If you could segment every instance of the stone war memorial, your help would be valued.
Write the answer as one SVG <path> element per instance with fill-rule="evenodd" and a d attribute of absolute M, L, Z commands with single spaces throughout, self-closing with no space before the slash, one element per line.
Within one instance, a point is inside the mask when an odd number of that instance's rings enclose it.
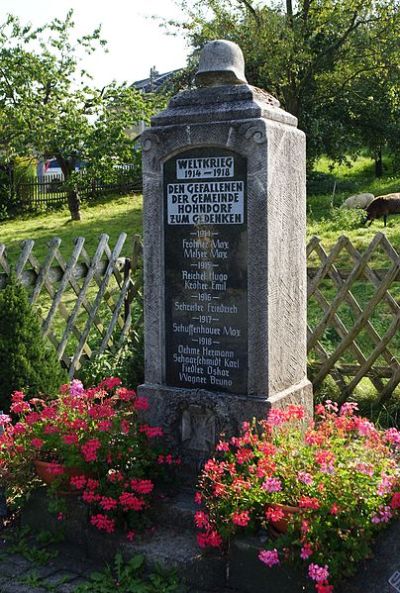
<path fill-rule="evenodd" d="M 242 53 L 236 44 L 221 39 L 207 44 L 201 54 L 195 89 L 180 93 L 172 99 L 167 109 L 152 118 L 152 125 L 143 135 L 145 318 L 145 383 L 138 390 L 151 401 L 149 421 L 161 426 L 182 457 L 187 473 L 196 473 L 212 450 L 220 433 L 235 434 L 243 421 L 265 416 L 271 408 L 299 402 L 312 415 L 312 387 L 306 376 L 305 137 L 297 128 L 297 119 L 281 109 L 277 100 L 268 93 L 247 84 Z"/>

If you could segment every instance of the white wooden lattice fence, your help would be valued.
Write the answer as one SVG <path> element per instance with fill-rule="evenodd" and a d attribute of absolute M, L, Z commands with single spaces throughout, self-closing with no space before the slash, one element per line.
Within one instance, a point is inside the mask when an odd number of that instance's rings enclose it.
<path fill-rule="evenodd" d="M 90 256 L 85 247 L 85 239 L 81 237 L 76 238 L 72 254 L 66 259 L 62 254 L 61 239 L 55 237 L 50 241 L 47 256 L 41 263 L 34 253 L 35 243 L 32 239 L 22 242 L 18 259 L 11 264 L 4 244 L 0 244 L 0 289 L 4 287 L 13 267 L 16 276 L 28 290 L 29 298 L 40 318 L 43 333 L 54 345 L 59 359 L 68 370 L 71 378 L 83 362 L 108 349 L 117 353 L 130 331 L 138 330 L 142 322 L 142 281 L 140 272 L 142 247 L 140 237 L 134 237 L 130 258 L 120 256 L 127 238 L 126 234 L 122 233 L 112 248 L 107 234 L 101 234 L 94 256 Z M 136 304 L 135 310 L 131 305 L 134 299 Z"/>
<path fill-rule="evenodd" d="M 387 401 L 400 384 L 400 256 L 385 235 L 379 232 L 363 252 L 356 249 L 347 236 L 341 236 L 328 253 L 317 237 L 312 237 L 307 246 L 308 298 L 308 349 L 310 374 L 314 385 L 319 387 L 329 376 L 334 381 L 343 401 L 349 398 L 361 381 L 370 381 L 381 403 Z M 107 235 L 102 234 L 93 257 L 86 252 L 84 237 L 77 238 L 71 255 L 66 260 L 61 251 L 61 238 L 51 239 L 45 261 L 39 262 L 34 253 L 34 240 L 22 242 L 20 254 L 14 265 L 16 275 L 27 288 L 32 302 L 41 320 L 43 333 L 54 344 L 59 358 L 68 370 L 71 378 L 83 362 L 108 349 L 116 353 L 121 347 L 130 331 L 139 332 L 143 323 L 142 308 L 142 245 L 140 237 L 135 236 L 129 258 L 120 256 L 127 237 L 123 232 L 112 248 Z M 11 272 L 5 246 L 0 243 L 0 290 Z"/>

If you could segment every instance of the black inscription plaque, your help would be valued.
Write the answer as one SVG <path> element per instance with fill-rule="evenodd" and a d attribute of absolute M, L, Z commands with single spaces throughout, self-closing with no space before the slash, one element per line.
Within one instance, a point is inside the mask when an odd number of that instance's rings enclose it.
<path fill-rule="evenodd" d="M 247 325 L 247 212 L 246 159 L 229 150 L 211 147 L 194 149 L 181 153 L 168 160 L 164 166 L 165 286 L 165 372 L 167 385 L 237 393 L 247 393 L 248 348 Z"/>

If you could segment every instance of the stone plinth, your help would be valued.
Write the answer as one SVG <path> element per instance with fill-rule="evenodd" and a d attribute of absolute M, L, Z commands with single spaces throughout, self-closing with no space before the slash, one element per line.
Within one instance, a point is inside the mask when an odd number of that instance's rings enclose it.
<path fill-rule="evenodd" d="M 194 469 L 211 451 L 220 431 L 236 433 L 241 422 L 254 416 L 263 417 L 271 407 L 301 402 L 311 415 L 312 390 L 306 376 L 305 147 L 305 136 L 297 127 L 297 119 L 285 112 L 270 94 L 240 82 L 246 79 L 235 66 L 227 65 L 228 76 L 221 69 L 221 59 L 215 59 L 210 74 L 211 86 L 207 86 L 207 67 L 203 59 L 200 77 L 202 88 L 181 93 L 172 99 L 167 109 L 152 119 L 152 128 L 143 133 L 145 310 L 145 385 L 140 387 L 140 394 L 148 396 L 151 403 L 148 420 L 162 425 L 190 467 Z M 215 42 L 217 51 L 225 42 Z"/>

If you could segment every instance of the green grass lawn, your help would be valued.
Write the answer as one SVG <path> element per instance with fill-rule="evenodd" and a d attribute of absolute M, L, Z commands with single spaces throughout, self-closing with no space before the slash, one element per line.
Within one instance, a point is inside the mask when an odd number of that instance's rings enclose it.
<path fill-rule="evenodd" d="M 384 232 L 396 250 L 400 251 L 400 216 L 390 216 L 385 230 L 383 220 L 376 220 L 369 226 L 362 224 L 365 217 L 364 211 L 339 209 L 346 198 L 353 194 L 367 192 L 377 196 L 400 191 L 400 173 L 393 173 L 388 163 L 383 178 L 375 179 L 373 161 L 365 157 L 360 157 L 349 167 L 345 165 L 335 166 L 330 169 L 331 162 L 324 158 L 320 159 L 316 167 L 316 172 L 321 174 L 321 180 L 313 182 L 307 200 L 307 238 L 316 235 L 320 237 L 325 248 L 329 250 L 341 235 L 345 235 L 349 237 L 356 248 L 360 250 L 365 249 L 377 232 Z M 336 188 L 334 193 L 334 185 L 336 181 Z"/>
<path fill-rule="evenodd" d="M 21 218 L 0 223 L 0 243 L 6 243 L 9 260 L 14 262 L 20 251 L 20 245 L 23 240 L 30 239 L 35 240 L 34 254 L 42 262 L 46 255 L 48 242 L 55 236 L 62 238 L 61 251 L 66 258 L 72 251 L 76 237 L 81 236 L 85 237 L 85 247 L 89 254 L 93 255 L 96 249 L 99 237 L 103 233 L 109 234 L 112 247 L 121 232 L 128 233 L 128 238 L 123 251 L 123 255 L 129 255 L 131 244 L 129 240 L 134 234 L 142 232 L 142 198 L 138 195 L 129 195 L 125 196 L 109 197 L 98 201 L 93 205 L 82 205 L 82 220 L 78 222 L 71 222 L 68 209 L 56 210 L 37 215 L 32 215 Z"/>

